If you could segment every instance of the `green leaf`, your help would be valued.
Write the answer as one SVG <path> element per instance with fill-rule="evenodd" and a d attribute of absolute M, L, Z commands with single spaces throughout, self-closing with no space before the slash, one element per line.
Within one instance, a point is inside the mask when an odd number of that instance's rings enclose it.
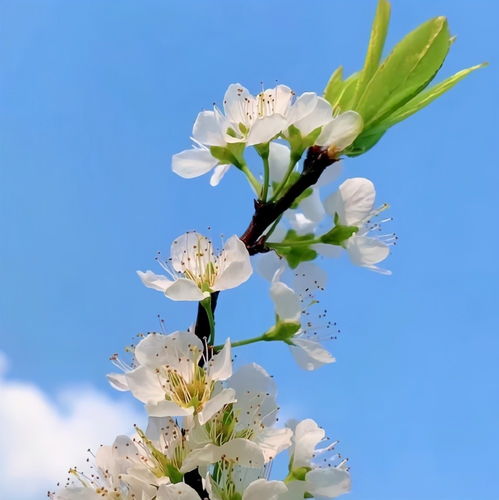
<path fill-rule="evenodd" d="M 406 36 L 394 48 L 390 54 L 376 71 L 363 92 L 356 109 L 363 117 L 366 130 L 370 127 L 381 121 L 398 108 L 402 106 L 428 85 L 441 66 L 448 52 L 451 41 L 446 19 L 442 17 L 437 17 L 422 24 Z"/>
<path fill-rule="evenodd" d="M 342 91 L 344 83 L 342 78 L 343 72 L 343 67 L 339 66 L 332 74 L 324 90 L 324 97 L 331 105 L 334 108 L 336 105 L 337 100 Z"/>
<path fill-rule="evenodd" d="M 341 246 L 343 242 L 349 239 L 353 234 L 357 232 L 359 228 L 355 226 L 336 225 L 333 229 L 321 236 L 320 239 L 323 243 L 334 245 Z"/>
<path fill-rule="evenodd" d="M 356 139 L 352 145 L 343 152 L 346 156 L 353 157 L 358 156 L 366 152 L 374 146 L 382 137 L 386 133 L 386 128 L 377 127 L 374 129 L 370 129 L 365 133 L 361 133 Z"/>
<path fill-rule="evenodd" d="M 387 34 L 390 17 L 390 13 L 391 9 L 390 4 L 387 0 L 379 0 L 376 11 L 375 17 L 372 26 L 370 38 L 363 69 L 357 82 L 356 95 L 353 104 L 354 109 L 360 96 L 378 68 Z"/>
<path fill-rule="evenodd" d="M 335 103 L 334 108 L 335 113 L 346 111 L 352 109 L 352 105 L 355 98 L 355 94 L 357 87 L 357 83 L 360 73 L 354 73 L 347 79 L 343 82 L 343 86 L 342 90 Z"/>
<path fill-rule="evenodd" d="M 460 81 L 477 69 L 487 66 L 487 63 L 483 63 L 460 71 L 441 82 L 433 86 L 429 89 L 419 94 L 397 110 L 380 124 L 386 129 L 407 118 L 421 109 L 425 107 L 433 101 L 449 90 Z"/>

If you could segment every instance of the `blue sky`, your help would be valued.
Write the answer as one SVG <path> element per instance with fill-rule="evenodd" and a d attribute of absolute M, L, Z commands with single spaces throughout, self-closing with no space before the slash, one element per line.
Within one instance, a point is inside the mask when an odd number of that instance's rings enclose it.
<path fill-rule="evenodd" d="M 168 329 L 185 328 L 194 320 L 194 305 L 173 303 L 141 285 L 134 270 L 151 268 L 156 250 L 167 250 L 171 240 L 187 229 L 212 230 L 214 237 L 243 232 L 251 213 L 250 191 L 235 169 L 214 190 L 206 177 L 187 181 L 170 172 L 170 156 L 189 146 L 189 134 L 197 112 L 221 101 L 227 84 L 238 81 L 255 91 L 278 80 L 299 91 L 322 91 L 332 69 L 343 63 L 348 74 L 361 66 L 375 2 L 308 1 L 230 2 L 2 0 L 0 71 L 1 258 L 0 347 L 10 366 L 0 381 L 12 407 L 10 423 L 35 410 L 19 404 L 12 387 L 31 388 L 62 421 L 74 412 L 83 388 L 103 398 L 112 412 L 131 422 L 140 410 L 127 395 L 114 394 L 103 377 L 110 370 L 109 355 L 122 349 L 137 333 L 157 328 L 157 313 L 164 317 Z M 309 375 L 295 367 L 284 345 L 266 345 L 239 351 L 238 363 L 255 359 L 272 373 L 280 385 L 280 399 L 285 417 L 314 417 L 341 443 L 341 452 L 350 458 L 353 480 L 352 500 L 492 500 L 499 496 L 497 480 L 497 372 L 498 346 L 497 285 L 499 276 L 496 195 L 499 180 L 497 126 L 497 38 L 499 10 L 496 2 L 394 0 L 388 47 L 428 17 L 447 15 L 456 40 L 441 75 L 484 61 L 491 62 L 429 108 L 390 131 L 374 150 L 360 158 L 345 160 L 344 176 L 366 176 L 376 183 L 379 202 L 389 201 L 399 241 L 387 263 L 394 275 L 387 278 L 353 266 L 345 259 L 323 263 L 331 273 L 325 304 L 342 331 L 333 348 L 338 363 Z M 257 334 L 269 326 L 272 316 L 270 303 L 262 301 L 267 285 L 260 277 L 220 297 L 218 336 L 238 339 Z M 30 447 L 38 446 L 36 419 L 20 428 L 0 427 L 0 464 L 11 460 L 19 443 L 24 441 L 20 466 L 26 476 L 57 451 L 62 435 L 55 434 L 38 462 L 29 459 Z M 16 482 L 3 467 L 0 477 L 12 500 L 41 498 L 46 487 L 41 477 L 39 493 L 11 486 Z M 90 416 L 83 425 L 92 440 L 95 424 Z M 81 454 L 96 442 L 81 442 Z"/>

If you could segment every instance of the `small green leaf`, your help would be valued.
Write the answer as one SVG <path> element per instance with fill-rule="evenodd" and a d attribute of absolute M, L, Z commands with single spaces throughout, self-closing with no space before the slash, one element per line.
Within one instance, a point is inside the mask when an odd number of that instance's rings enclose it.
<path fill-rule="evenodd" d="M 433 101 L 449 90 L 460 81 L 477 69 L 487 66 L 487 63 L 483 63 L 460 71 L 441 82 L 422 92 L 398 109 L 380 124 L 387 128 L 388 128 L 405 119 L 425 107 Z"/>
<path fill-rule="evenodd" d="M 342 77 L 343 73 L 343 67 L 339 66 L 332 74 L 324 90 L 324 98 L 332 105 L 333 109 L 336 105 L 337 100 L 342 91 L 344 82 Z"/>
<path fill-rule="evenodd" d="M 353 109 L 357 103 L 360 96 L 378 68 L 387 34 L 390 17 L 391 6 L 387 0 L 379 0 L 378 3 L 374 20 L 372 26 L 370 38 L 363 69 L 357 82 L 356 95 L 353 104 Z"/>
<path fill-rule="evenodd" d="M 210 148 L 210 152 L 212 156 L 218 160 L 222 164 L 232 164 L 233 156 L 225 147 L 219 146 L 211 146 Z"/>
<path fill-rule="evenodd" d="M 357 90 L 357 84 L 360 73 L 353 73 L 349 78 L 345 80 L 341 93 L 338 97 L 336 102 L 334 106 L 334 112 L 337 113 L 345 111 L 352 109 L 352 105 L 355 98 L 356 88 Z"/>
<path fill-rule="evenodd" d="M 437 17 L 426 22 L 419 26 L 400 41 L 377 70 L 367 85 L 360 99 L 356 110 L 362 115 L 366 129 L 378 123 L 398 108 L 402 106 L 428 85 L 441 66 L 448 52 L 451 41 L 446 19 L 442 17 Z"/>
<path fill-rule="evenodd" d="M 336 225 L 333 229 L 321 236 L 320 239 L 323 243 L 340 246 L 347 240 L 355 233 L 357 232 L 359 228 L 355 226 Z"/>

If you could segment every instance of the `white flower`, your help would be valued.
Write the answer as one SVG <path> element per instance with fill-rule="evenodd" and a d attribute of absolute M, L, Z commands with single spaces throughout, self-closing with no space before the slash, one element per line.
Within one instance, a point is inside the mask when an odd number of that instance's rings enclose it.
<path fill-rule="evenodd" d="M 321 449 L 316 448 L 319 443 L 325 439 L 325 433 L 312 419 L 307 419 L 298 423 L 294 428 L 293 445 L 290 451 L 290 475 L 295 476 L 297 487 L 318 498 L 334 498 L 350 491 L 351 481 L 347 469 L 345 460 L 335 464 L 339 457 L 335 455 L 329 458 L 324 458 L 329 452 L 333 451 L 337 441 Z M 320 458 L 320 466 L 314 463 L 314 459 Z M 294 481 L 288 484 L 293 485 Z"/>
<path fill-rule="evenodd" d="M 281 481 L 273 481 L 263 478 L 259 478 L 250 482 L 249 483 L 247 471 L 239 466 L 228 473 L 223 469 L 221 477 L 216 483 L 212 478 L 207 483 L 207 489 L 212 500 L 224 500 L 228 498 L 241 498 L 241 500 L 278 500 L 288 489 L 285 483 Z M 296 500 L 300 500 L 297 496 Z"/>
<path fill-rule="evenodd" d="M 242 366 L 226 383 L 235 394 L 234 401 L 223 408 L 201 427 L 194 428 L 191 434 L 192 446 L 197 448 L 184 460 L 183 471 L 188 471 L 198 466 L 212 464 L 223 459 L 228 464 L 253 468 L 261 468 L 283 450 L 290 446 L 292 434 L 289 429 L 271 427 L 275 422 L 278 409 L 275 398 L 276 390 L 274 382 L 261 366 L 254 364 Z"/>
<path fill-rule="evenodd" d="M 190 332 L 176 332 L 169 335 L 152 333 L 139 342 L 134 351 L 137 366 L 123 374 L 110 374 L 108 378 L 112 386 L 119 390 L 129 390 L 137 399 L 146 404 L 149 416 L 158 417 L 175 417 L 196 415 L 202 425 L 225 405 L 235 400 L 235 391 L 228 388 L 224 389 L 217 382 L 228 379 L 232 373 L 231 348 L 229 338 L 226 342 L 224 348 L 201 367 L 199 362 L 203 355 L 203 344 L 197 336 Z"/>
<path fill-rule="evenodd" d="M 185 483 L 180 482 L 175 484 L 162 485 L 159 489 L 157 493 L 156 500 L 202 500 L 196 491 Z"/>
<path fill-rule="evenodd" d="M 211 154 L 209 147 L 229 148 L 233 144 L 241 143 L 248 146 L 267 143 L 284 129 L 287 122 L 285 116 L 288 110 L 293 94 L 289 87 L 282 85 L 263 91 L 255 97 L 249 93 L 247 89 L 238 83 L 230 84 L 225 94 L 223 106 L 225 115 L 217 107 L 212 111 L 204 111 L 199 113 L 194 125 L 192 138 L 196 146 L 192 149 L 184 151 L 173 156 L 172 163 L 172 168 L 175 173 L 186 178 L 193 178 L 204 174 L 215 168 L 210 184 L 217 185 L 228 169 L 230 165 L 220 161 Z"/>
<path fill-rule="evenodd" d="M 297 98 L 290 108 L 287 114 L 287 128 L 292 125 L 298 129 L 303 138 L 315 130 L 325 125 L 332 119 L 333 111 L 330 105 L 326 100 L 312 92 L 306 92 Z"/>
<path fill-rule="evenodd" d="M 325 124 L 319 136 L 315 142 L 319 146 L 326 147 L 331 158 L 335 158 L 338 154 L 352 144 L 357 137 L 361 132 L 363 128 L 363 123 L 362 118 L 356 111 L 347 111 L 338 115 Z"/>
<path fill-rule="evenodd" d="M 137 272 L 145 286 L 160 291 L 173 300 L 200 301 L 210 296 L 211 292 L 234 288 L 246 281 L 252 273 L 252 269 L 249 254 L 243 242 L 235 235 L 227 240 L 222 251 L 219 255 L 215 255 L 212 243 L 208 238 L 196 232 L 188 232 L 175 239 L 171 246 L 171 257 L 168 262 L 164 262 L 157 258 L 158 262 L 169 273 L 169 277 L 155 274 L 151 271 Z"/>
<path fill-rule="evenodd" d="M 92 500 L 102 499 L 115 500 L 119 498 L 125 500 L 141 499 L 146 500 L 152 500 L 156 494 L 158 486 L 164 482 L 168 482 L 167 477 L 160 478 L 152 472 L 153 466 L 142 453 L 141 449 L 128 436 L 118 436 L 112 446 L 101 446 L 95 455 L 95 465 L 89 473 L 80 472 L 75 469 L 70 469 L 70 473 L 75 479 L 69 481 L 66 487 L 49 496 L 55 500 Z"/>
<path fill-rule="evenodd" d="M 317 289 L 323 289 L 326 280 L 325 273 L 311 263 L 301 263 L 295 271 L 295 285 L 299 292 L 294 290 L 280 279 L 285 269 L 282 265 L 275 273 L 270 288 L 270 292 L 277 318 L 276 326 L 269 333 L 271 337 L 273 332 L 278 336 L 280 330 L 287 325 L 296 324 L 296 332 L 290 337 L 284 340 L 288 345 L 294 358 L 300 367 L 306 370 L 314 370 L 325 364 L 333 363 L 336 359 L 320 343 L 325 340 L 318 332 L 310 318 L 307 307 L 316 303 L 312 292 Z M 330 324 L 325 324 L 326 328 L 330 328 Z"/>
<path fill-rule="evenodd" d="M 374 209 L 375 195 L 375 187 L 370 180 L 363 178 L 350 178 L 341 184 L 338 190 L 328 197 L 324 204 L 327 213 L 333 217 L 337 217 L 339 225 L 354 226 L 360 228 L 344 244 L 351 261 L 356 265 L 364 267 L 383 274 L 391 274 L 390 271 L 379 268 L 375 265 L 384 260 L 389 254 L 389 244 L 394 238 L 393 234 L 384 235 L 376 237 L 370 236 L 369 233 L 380 228 L 380 224 L 371 224 L 370 219 L 378 214 L 388 206 L 386 204 L 379 209 Z M 334 245 L 321 245 L 316 247 L 319 252 L 326 247 L 330 247 Z M 341 247 L 335 247 L 336 250 Z"/>

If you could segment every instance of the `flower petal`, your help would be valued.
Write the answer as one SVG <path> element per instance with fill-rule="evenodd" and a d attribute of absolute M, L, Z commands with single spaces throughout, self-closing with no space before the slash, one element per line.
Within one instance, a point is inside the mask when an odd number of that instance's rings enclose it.
<path fill-rule="evenodd" d="M 269 146 L 269 155 L 268 159 L 270 176 L 269 177 L 271 184 L 274 182 L 281 182 L 284 178 L 288 169 L 290 161 L 290 149 L 286 145 L 275 142 L 271 142 Z"/>
<path fill-rule="evenodd" d="M 228 388 L 224 389 L 219 393 L 206 402 L 202 410 L 198 414 L 198 419 L 200 424 L 203 425 L 207 422 L 220 410 L 227 404 L 232 403 L 236 401 L 234 389 Z"/>
<path fill-rule="evenodd" d="M 277 135 L 285 128 L 287 121 L 283 116 L 277 114 L 273 114 L 256 120 L 251 128 L 247 139 L 247 143 L 249 146 L 258 144 L 267 143 L 273 139 Z"/>
<path fill-rule="evenodd" d="M 224 246 L 223 250 L 217 261 L 220 270 L 218 275 L 213 284 L 212 289 L 216 291 L 234 288 L 248 280 L 252 273 L 252 268 L 249 254 L 244 243 L 235 235 L 228 239 Z"/>
<path fill-rule="evenodd" d="M 177 483 L 175 484 L 161 485 L 158 490 L 157 494 L 155 498 L 158 500 L 202 500 L 198 494 L 195 490 L 188 485 L 184 483 Z"/>
<path fill-rule="evenodd" d="M 292 341 L 294 345 L 290 345 L 290 349 L 293 356 L 300 367 L 306 370 L 311 371 L 316 369 L 323 365 L 335 362 L 335 358 L 325 349 L 321 345 L 320 343 L 309 339 L 302 338 L 295 336 Z"/>
<path fill-rule="evenodd" d="M 325 436 L 325 431 L 317 425 L 315 421 L 311 419 L 306 419 L 299 422 L 294 429 L 294 447 L 292 451 L 293 457 L 293 468 L 306 467 L 310 467 L 311 461 L 314 455 L 315 449 L 317 445 Z"/>
<path fill-rule="evenodd" d="M 223 105 L 225 114 L 229 121 L 236 125 L 247 123 L 248 118 L 246 114 L 248 109 L 251 109 L 254 105 L 255 100 L 254 96 L 250 94 L 248 90 L 239 83 L 235 83 L 229 85 L 224 96 L 224 100 Z"/>
<path fill-rule="evenodd" d="M 323 496 L 327 498 L 334 498 L 342 494 L 349 492 L 351 488 L 351 481 L 350 476 L 347 471 L 333 467 L 326 468 L 320 468 L 312 469 L 306 476 L 307 490 L 314 496 Z"/>
<path fill-rule="evenodd" d="M 302 262 L 295 268 L 294 272 L 293 289 L 299 294 L 305 295 L 304 294 L 311 290 L 318 289 L 323 289 L 326 285 L 328 276 L 326 271 L 325 271 L 320 267 L 310 262 Z"/>
<path fill-rule="evenodd" d="M 281 494 L 286 493 L 288 488 L 283 481 L 269 481 L 262 478 L 254 481 L 247 486 L 242 496 L 242 500 L 277 500 Z"/>
<path fill-rule="evenodd" d="M 199 149 L 195 148 L 193 149 L 185 150 L 172 156 L 172 171 L 183 178 L 194 178 L 203 175 L 215 167 L 219 163 L 217 159 L 212 156 L 209 150 L 205 149 Z"/>
<path fill-rule="evenodd" d="M 259 446 L 263 453 L 266 463 L 275 458 L 277 454 L 291 446 L 293 433 L 291 429 L 287 428 L 277 428 L 265 427 L 262 431 L 255 436 L 255 441 Z"/>
<path fill-rule="evenodd" d="M 185 408 L 178 405 L 172 401 L 163 400 L 156 403 L 152 403 L 146 404 L 146 408 L 147 412 L 150 417 L 180 417 L 192 415 L 194 411 L 192 407 Z"/>
<path fill-rule="evenodd" d="M 314 222 L 320 222 L 326 214 L 323 204 L 321 200 L 319 190 L 313 188 L 312 193 L 301 201 L 298 206 L 298 210 L 302 212 L 307 219 Z"/>
<path fill-rule="evenodd" d="M 342 161 L 336 161 L 336 162 L 327 167 L 323 172 L 314 187 L 324 187 L 330 184 L 338 178 L 341 173 L 342 169 Z"/>
<path fill-rule="evenodd" d="M 225 342 L 224 346 L 221 351 L 216 354 L 208 361 L 207 366 L 208 377 L 212 380 L 218 381 L 218 380 L 222 381 L 228 379 L 232 374 L 232 366 L 231 343 L 228 337 Z"/>
<path fill-rule="evenodd" d="M 283 264 L 283 259 L 278 256 L 275 252 L 268 252 L 259 256 L 257 263 L 257 270 L 260 275 L 268 281 L 272 281 L 276 271 L 280 269 Z"/>
<path fill-rule="evenodd" d="M 193 281 L 189 279 L 185 278 L 179 278 L 165 291 L 165 295 L 171 299 L 175 301 L 200 301 L 204 299 L 205 295 Z"/>
<path fill-rule="evenodd" d="M 128 387 L 132 394 L 140 401 L 144 403 L 156 402 L 164 399 L 165 393 L 157 376 L 152 369 L 142 366 L 136 368 L 125 374 Z"/>
<path fill-rule="evenodd" d="M 331 147 L 338 151 L 341 151 L 350 146 L 361 132 L 363 127 L 362 117 L 356 111 L 347 111 L 339 115 L 324 126 L 320 135 L 315 144 L 322 146 Z"/>
<path fill-rule="evenodd" d="M 386 274 L 390 274 L 390 271 L 382 270 L 373 265 L 382 261 L 388 257 L 390 251 L 388 246 L 380 240 L 364 236 L 354 236 L 348 240 L 346 246 L 350 259 L 354 264 L 372 269 Z"/>
<path fill-rule="evenodd" d="M 335 213 L 338 213 L 341 224 L 352 226 L 360 226 L 372 211 L 376 194 L 374 185 L 369 179 L 363 178 L 350 178 L 343 182 L 340 186 L 338 190 L 327 198 L 324 204 L 326 210 L 330 215 L 334 217 Z"/>
<path fill-rule="evenodd" d="M 222 164 L 224 165 L 219 165 L 215 167 L 214 171 L 210 179 L 210 185 L 214 187 L 218 185 L 229 169 L 230 169 L 231 165 L 227 164 Z"/>
<path fill-rule="evenodd" d="M 281 320 L 288 321 L 300 322 L 302 308 L 299 297 L 292 289 L 282 282 L 273 282 L 270 288 L 270 292 L 274 305 L 275 312 Z"/>
<path fill-rule="evenodd" d="M 198 114 L 193 127 L 193 138 L 195 141 L 208 146 L 226 146 L 225 135 L 225 126 L 219 115 L 218 115 L 213 111 L 203 111 Z"/>
<path fill-rule="evenodd" d="M 197 467 L 215 463 L 223 457 L 227 460 L 235 461 L 240 466 L 255 468 L 263 467 L 264 463 L 264 457 L 258 445 L 251 441 L 241 438 L 235 438 L 220 446 L 215 445 L 210 443 L 201 448 L 193 450 L 184 460 L 181 468 L 181 472 L 185 473 Z"/>
<path fill-rule="evenodd" d="M 291 118 L 293 125 L 300 130 L 302 136 L 305 136 L 317 128 L 322 126 L 330 121 L 332 117 L 332 109 L 329 103 L 324 99 L 318 96 L 314 93 L 309 92 L 301 95 L 296 101 L 293 107 L 295 110 L 290 118 Z"/>
<path fill-rule="evenodd" d="M 108 381 L 113 388 L 119 391 L 128 391 L 129 389 L 125 374 L 119 373 L 113 373 L 105 375 L 107 376 Z"/>
<path fill-rule="evenodd" d="M 162 275 L 158 275 L 149 270 L 145 272 L 137 271 L 137 273 L 142 282 L 146 287 L 151 288 L 164 293 L 166 289 L 170 287 L 173 281 L 169 279 Z"/>

